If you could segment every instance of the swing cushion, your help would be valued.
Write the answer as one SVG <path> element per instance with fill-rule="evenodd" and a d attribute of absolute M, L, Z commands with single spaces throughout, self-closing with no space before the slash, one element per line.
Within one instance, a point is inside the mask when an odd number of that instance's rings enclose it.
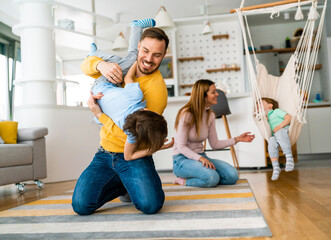
<path fill-rule="evenodd" d="M 295 74 L 295 57 L 296 56 L 292 55 L 282 75 L 278 77 L 269 74 L 266 68 L 263 64 L 258 64 L 257 69 L 257 81 L 258 87 L 260 91 L 261 97 L 271 98 L 277 101 L 279 105 L 279 108 L 292 116 L 289 132 L 290 139 L 292 146 L 296 141 L 299 136 L 301 129 L 303 123 L 299 122 L 296 115 L 296 109 L 298 105 L 298 87 L 296 83 Z M 261 118 L 263 119 L 255 119 L 256 124 L 258 127 L 263 137 L 267 140 L 272 136 L 272 133 L 266 117 Z M 264 127 L 266 127 L 267 131 L 267 135 L 265 134 Z"/>

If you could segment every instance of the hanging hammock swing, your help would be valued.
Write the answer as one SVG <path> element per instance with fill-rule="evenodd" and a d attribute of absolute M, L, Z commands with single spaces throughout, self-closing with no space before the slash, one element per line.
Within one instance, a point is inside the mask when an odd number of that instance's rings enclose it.
<path fill-rule="evenodd" d="M 327 4 L 327 0 L 325 0 L 323 9 L 321 15 L 317 12 L 317 0 L 299 1 L 288 0 L 244 8 L 244 0 L 242 0 L 241 7 L 230 12 L 237 12 L 243 35 L 244 45 L 246 56 L 247 70 L 250 81 L 254 106 L 253 114 L 255 122 L 264 139 L 268 140 L 271 136 L 271 130 L 265 113 L 262 106 L 262 97 L 272 98 L 278 102 L 280 108 L 289 113 L 292 117 L 289 130 L 289 135 L 292 146 L 296 142 L 301 131 L 302 125 L 306 123 L 305 119 L 308 99 L 310 94 L 321 38 Z M 303 16 L 300 5 L 311 4 L 306 24 L 295 51 L 290 58 L 282 75 L 278 77 L 269 74 L 265 66 L 258 61 L 255 54 L 247 20 L 247 14 L 252 13 L 271 13 L 271 18 L 280 11 L 292 8 L 297 7 L 295 18 L 297 20 L 302 20 Z M 247 37 L 249 38 L 255 62 L 254 68 L 249 52 Z M 317 21 L 319 18 L 319 23 L 316 32 Z"/>

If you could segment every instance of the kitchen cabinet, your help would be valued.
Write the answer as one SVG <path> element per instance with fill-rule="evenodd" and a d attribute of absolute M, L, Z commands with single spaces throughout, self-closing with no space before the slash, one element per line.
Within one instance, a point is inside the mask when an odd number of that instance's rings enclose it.
<path fill-rule="evenodd" d="M 323 105 L 311 105 L 307 110 L 306 120 L 307 122 L 303 127 L 299 138 L 297 142 L 297 146 L 298 154 L 308 154 L 327 153 L 331 153 L 331 129 L 330 125 L 331 121 L 331 105 L 327 103 Z"/>

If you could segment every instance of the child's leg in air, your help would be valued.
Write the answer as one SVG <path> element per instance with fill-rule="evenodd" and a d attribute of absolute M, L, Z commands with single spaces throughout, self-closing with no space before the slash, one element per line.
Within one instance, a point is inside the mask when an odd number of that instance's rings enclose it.
<path fill-rule="evenodd" d="M 130 25 L 131 27 L 131 31 L 129 43 L 128 52 L 126 56 L 121 59 L 118 63 L 122 69 L 123 77 L 125 76 L 132 65 L 136 60 L 137 59 L 138 49 L 138 44 L 141 38 L 142 34 L 144 28 L 150 27 L 154 27 L 156 22 L 152 19 L 148 18 L 149 19 L 137 20 L 133 21 Z"/>
<path fill-rule="evenodd" d="M 122 58 L 119 56 L 113 54 L 109 54 L 103 51 L 97 49 L 97 45 L 94 43 L 93 42 L 90 46 L 90 53 L 86 56 L 95 56 L 100 58 L 107 62 L 116 63 L 118 63 Z"/>
<path fill-rule="evenodd" d="M 271 179 L 273 180 L 277 180 L 279 177 L 281 171 L 280 166 L 278 161 L 279 155 L 279 147 L 276 139 L 275 136 L 273 136 L 269 138 L 268 143 L 268 150 L 270 158 L 272 163 L 273 169 L 273 173 Z"/>
<path fill-rule="evenodd" d="M 291 145 L 288 133 L 289 129 L 289 126 L 288 126 L 281 129 L 275 133 L 275 137 L 281 148 L 286 158 L 286 163 L 285 170 L 286 172 L 293 171 L 294 167 L 294 159 L 292 154 Z"/>

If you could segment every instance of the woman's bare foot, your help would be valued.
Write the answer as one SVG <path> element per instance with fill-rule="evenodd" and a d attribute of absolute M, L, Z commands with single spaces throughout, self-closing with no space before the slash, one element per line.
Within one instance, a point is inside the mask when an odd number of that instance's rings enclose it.
<path fill-rule="evenodd" d="M 173 183 L 175 184 L 184 185 L 185 187 L 185 182 L 186 180 L 182 178 L 178 177 L 178 179 L 177 177 Z"/>

